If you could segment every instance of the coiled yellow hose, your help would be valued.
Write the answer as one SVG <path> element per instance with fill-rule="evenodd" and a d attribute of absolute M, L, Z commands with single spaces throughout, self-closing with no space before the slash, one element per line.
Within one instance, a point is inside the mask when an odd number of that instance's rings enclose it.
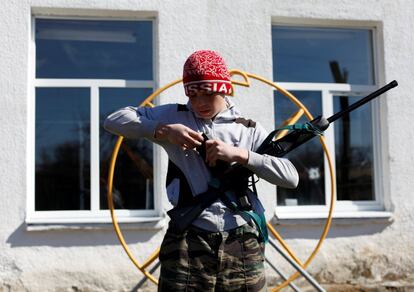
<path fill-rule="evenodd" d="M 118 223 L 114 208 L 112 191 L 115 166 L 120 147 L 124 138 L 120 136 L 117 141 L 114 147 L 111 158 L 108 175 L 108 205 L 110 212 L 114 229 L 121 244 L 130 259 L 137 268 L 150 280 L 157 285 L 158 281 L 146 269 L 150 264 L 156 260 L 159 254 L 159 246 L 141 266 L 128 247 L 125 241 Z M 271 222 L 267 222 L 268 229 L 279 242 L 289 255 L 300 265 L 305 269 L 316 255 L 320 248 L 329 231 L 332 219 L 335 198 L 334 187 L 335 177 L 332 159 L 325 141 L 324 137 L 320 137 L 320 142 L 328 161 L 331 183 L 331 192 L 330 207 L 324 228 L 319 240 L 314 250 L 304 263 L 297 258 L 291 249 L 270 223 Z M 256 75 L 234 69 L 229 71 L 231 75 L 240 75 L 245 81 L 232 80 L 232 86 L 237 85 L 246 87 L 250 86 L 250 78 L 255 79 L 273 87 L 292 101 L 300 110 L 291 116 L 284 124 L 293 124 L 304 114 L 310 121 L 314 118 L 304 105 L 293 95 L 273 82 Z M 173 86 L 182 82 L 182 79 L 178 79 L 157 90 L 145 99 L 140 105 L 153 107 L 152 100 L 164 91 Z M 285 281 L 271 290 L 277 291 L 287 286 L 292 281 L 296 279 L 300 274 L 296 272 Z M 277 140 L 287 133 L 287 131 L 281 131 L 276 138 Z"/>

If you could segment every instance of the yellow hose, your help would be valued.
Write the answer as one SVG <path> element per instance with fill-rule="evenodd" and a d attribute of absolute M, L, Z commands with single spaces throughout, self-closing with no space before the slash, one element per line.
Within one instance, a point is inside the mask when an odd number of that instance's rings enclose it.
<path fill-rule="evenodd" d="M 320 137 L 320 140 L 325 153 L 328 160 L 330 174 L 331 182 L 331 199 L 329 212 L 325 224 L 324 228 L 317 245 L 311 254 L 302 266 L 305 270 L 310 263 L 316 255 L 319 250 L 329 231 L 331 225 L 334 206 L 335 196 L 335 190 L 334 186 L 335 178 L 334 170 L 331 156 L 328 149 L 323 137 Z M 287 286 L 291 282 L 297 278 L 301 273 L 297 272 L 294 274 L 285 281 L 278 286 L 272 289 L 271 291 L 278 291 Z"/>
<path fill-rule="evenodd" d="M 155 284 L 159 282 L 145 269 L 159 256 L 159 246 L 141 266 L 129 249 L 124 239 L 117 220 L 114 208 L 112 191 L 113 189 L 113 180 L 116 161 L 120 147 L 124 138 L 120 136 L 117 141 L 112 154 L 108 174 L 108 205 L 110 212 L 114 229 L 121 244 L 130 259 L 137 268 L 149 279 Z M 303 265 L 286 243 L 269 222 L 266 223 L 270 231 L 294 260 L 303 267 L 306 268 L 318 252 L 322 244 L 328 233 L 331 223 L 334 204 L 334 173 L 332 161 L 330 154 L 323 137 L 319 138 L 328 161 L 331 180 L 331 200 L 329 213 L 322 234 L 316 247 Z M 300 110 L 292 115 L 286 122 L 286 124 L 293 124 L 304 114 L 311 121 L 313 117 L 304 105 L 294 96 L 289 92 L 272 82 L 256 75 L 234 69 L 229 71 L 231 75 L 239 75 L 243 77 L 244 82 L 232 80 L 232 84 L 249 87 L 250 83 L 249 77 L 260 81 L 273 87 L 291 100 Z M 153 107 L 152 101 L 157 96 L 169 88 L 177 84 L 182 82 L 182 79 L 178 79 L 157 90 L 145 99 L 140 105 Z M 277 291 L 287 286 L 292 281 L 298 277 L 299 273 L 297 272 L 284 282 L 271 291 Z M 282 131 L 277 137 L 277 139 L 285 135 L 288 131 Z"/>
<path fill-rule="evenodd" d="M 335 197 L 335 187 L 334 189 L 335 178 L 334 169 L 331 156 L 328 148 L 325 141 L 324 137 L 320 137 L 320 141 L 328 161 L 329 168 L 331 181 L 331 197 L 330 208 L 326 222 L 324 228 L 317 245 L 311 254 L 302 266 L 304 269 L 308 266 L 319 250 L 329 231 L 332 219 Z M 303 109 L 306 116 L 310 121 L 314 118 L 304 105 L 294 96 L 291 93 L 272 82 L 256 75 L 247 73 L 247 76 L 261 81 L 275 88 L 287 97 L 296 105 L 301 109 Z M 292 281 L 297 278 L 301 273 L 297 272 L 294 274 L 280 285 L 272 289 L 272 291 L 277 291 L 285 287 Z M 292 257 L 296 261 L 300 264 L 296 256 L 292 256 L 293 254 L 289 247 L 288 249 L 284 248 Z M 280 241 L 283 247 L 288 245 L 282 241 Z M 273 235 L 272 229 L 275 231 L 272 227 L 271 229 L 270 229 Z M 280 236 L 275 237 L 279 240 Z"/>
<path fill-rule="evenodd" d="M 291 125 L 295 124 L 301 117 L 304 113 L 304 111 L 301 107 L 300 109 L 285 121 L 280 127 Z M 290 130 L 286 129 L 281 131 L 280 131 L 274 140 L 277 140 L 285 136 L 289 131 Z"/>

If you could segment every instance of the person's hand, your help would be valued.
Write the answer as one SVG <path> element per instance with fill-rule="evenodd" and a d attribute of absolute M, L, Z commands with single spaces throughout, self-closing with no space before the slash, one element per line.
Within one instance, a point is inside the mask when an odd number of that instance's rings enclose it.
<path fill-rule="evenodd" d="M 248 153 L 247 149 L 235 147 L 231 145 L 227 144 L 222 141 L 218 140 L 206 140 L 206 162 L 210 167 L 214 167 L 218 159 L 231 163 L 232 162 L 237 162 L 243 165 L 247 163 L 248 159 Z"/>
<path fill-rule="evenodd" d="M 159 124 L 156 129 L 154 137 L 159 140 L 165 141 L 166 140 L 175 145 L 180 146 L 184 150 L 193 149 L 201 145 L 204 139 L 201 134 L 184 125 L 180 124 Z"/>

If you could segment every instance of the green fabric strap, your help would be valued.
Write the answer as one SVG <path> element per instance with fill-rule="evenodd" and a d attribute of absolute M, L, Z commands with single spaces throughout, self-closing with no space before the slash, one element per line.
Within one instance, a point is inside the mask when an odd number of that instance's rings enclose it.
<path fill-rule="evenodd" d="M 264 243 L 267 243 L 268 241 L 268 233 L 267 229 L 266 220 L 264 214 L 259 215 L 253 211 L 242 211 L 240 212 L 250 217 L 253 221 L 257 227 L 259 231 L 261 238 Z"/>
<path fill-rule="evenodd" d="M 252 219 L 258 229 L 261 239 L 264 243 L 268 243 L 268 233 L 267 229 L 266 220 L 264 214 L 259 215 L 253 211 L 254 210 L 248 211 L 240 210 L 235 202 L 229 200 L 228 196 L 227 199 L 230 203 L 233 211 L 239 212 L 244 215 Z"/>
<path fill-rule="evenodd" d="M 268 233 L 267 229 L 266 220 L 264 214 L 259 215 L 252 210 L 248 211 L 242 210 L 239 209 L 237 204 L 229 199 L 229 193 L 226 192 L 222 198 L 223 202 L 224 203 L 234 211 L 245 215 L 251 219 L 252 219 L 256 226 L 257 226 L 261 239 L 264 243 L 268 243 Z M 213 177 L 210 181 L 209 184 L 211 187 L 218 188 L 220 187 L 220 180 L 217 180 L 219 179 Z"/>
<path fill-rule="evenodd" d="M 298 130 L 306 132 L 314 133 L 314 134 L 319 136 L 323 135 L 323 132 L 309 122 L 304 123 L 306 124 L 296 124 L 284 126 L 280 128 L 277 129 L 278 131 L 287 129 L 288 130 Z"/>

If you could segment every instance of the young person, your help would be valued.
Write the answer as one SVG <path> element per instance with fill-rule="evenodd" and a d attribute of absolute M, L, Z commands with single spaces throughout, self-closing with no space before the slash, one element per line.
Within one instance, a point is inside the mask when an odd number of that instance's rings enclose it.
<path fill-rule="evenodd" d="M 213 51 L 195 51 L 184 64 L 183 79 L 185 93 L 189 99 L 187 104 L 168 104 L 152 108 L 144 107 L 139 108 L 129 107 L 116 111 L 107 118 L 104 125 L 106 130 L 129 139 L 145 138 L 162 146 L 166 151 L 170 159 L 167 177 L 167 195 L 173 206 L 191 206 L 192 199 L 206 191 L 212 176 L 210 171 L 220 160 L 230 163 L 239 163 L 270 183 L 287 188 L 295 188 L 298 183 L 298 174 L 292 163 L 287 159 L 254 153 L 268 135 L 261 125 L 244 118 L 227 96 L 232 94 L 230 75 L 222 57 Z M 159 259 L 161 263 L 159 291 L 266 291 L 266 284 L 264 268 L 264 244 L 260 234 L 255 225 L 249 218 L 231 208 L 222 200 L 218 199 L 201 213 L 184 232 L 178 232 L 170 226 L 167 231 L 161 246 Z M 255 193 L 248 189 L 247 196 L 254 212 L 262 216 L 264 209 Z M 205 157 L 201 157 L 199 148 L 202 144 L 205 149 Z M 203 132 L 209 139 L 204 142 Z"/>

